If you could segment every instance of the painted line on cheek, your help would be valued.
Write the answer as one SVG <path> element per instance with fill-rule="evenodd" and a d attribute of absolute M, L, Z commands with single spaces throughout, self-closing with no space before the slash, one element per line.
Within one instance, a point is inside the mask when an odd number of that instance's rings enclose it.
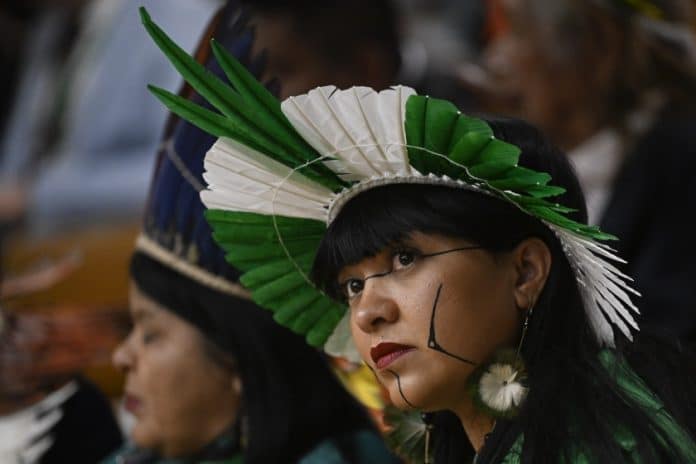
<path fill-rule="evenodd" d="M 443 285 L 442 282 L 438 287 L 436 295 L 433 304 L 430 323 L 429 335 L 427 344 L 429 348 L 465 363 L 476 366 L 477 363 L 463 357 L 454 354 L 447 351 L 436 341 L 435 321 L 436 311 Z"/>
<path fill-rule="evenodd" d="M 386 370 L 386 372 L 388 372 L 393 375 L 396 379 L 399 392 L 402 398 L 407 405 L 414 409 L 419 409 L 408 400 L 405 396 L 402 389 L 401 382 L 400 378 L 398 374 L 392 370 Z"/>

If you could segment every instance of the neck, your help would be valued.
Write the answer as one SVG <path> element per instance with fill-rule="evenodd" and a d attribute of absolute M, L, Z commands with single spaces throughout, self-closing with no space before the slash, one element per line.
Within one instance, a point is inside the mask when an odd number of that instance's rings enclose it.
<path fill-rule="evenodd" d="M 467 402 L 452 410 L 458 417 L 465 431 L 470 442 L 477 453 L 482 449 L 487 434 L 491 432 L 495 424 L 495 420 L 491 417 L 480 411 L 475 408 L 471 401 Z"/>

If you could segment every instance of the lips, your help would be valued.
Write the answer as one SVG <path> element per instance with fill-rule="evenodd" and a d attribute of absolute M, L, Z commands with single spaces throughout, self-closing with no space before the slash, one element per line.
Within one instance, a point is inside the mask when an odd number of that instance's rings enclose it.
<path fill-rule="evenodd" d="M 142 405 L 142 402 L 135 396 L 130 394 L 126 394 L 123 399 L 123 405 L 126 410 L 132 414 L 136 416 Z"/>
<path fill-rule="evenodd" d="M 385 343 L 381 343 L 372 348 L 370 351 L 371 356 L 377 368 L 381 369 L 385 368 L 397 359 L 409 352 L 415 349 L 413 346 L 387 342 Z"/>

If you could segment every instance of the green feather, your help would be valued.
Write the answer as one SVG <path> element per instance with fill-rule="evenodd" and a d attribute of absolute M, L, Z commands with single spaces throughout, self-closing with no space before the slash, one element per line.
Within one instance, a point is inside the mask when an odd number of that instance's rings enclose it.
<path fill-rule="evenodd" d="M 510 165 L 504 162 L 494 161 L 477 164 L 469 168 L 469 174 L 474 177 L 480 179 L 487 179 L 485 180 L 495 179 L 505 175 L 511 169 Z"/>
<path fill-rule="evenodd" d="M 460 115 L 457 119 L 450 143 L 446 152 L 452 157 L 452 152 L 457 142 L 467 135 L 476 133 L 481 135 L 483 139 L 487 140 L 493 138 L 493 133 L 489 125 L 480 119 L 468 117 L 464 115 Z"/>
<path fill-rule="evenodd" d="M 516 146 L 494 138 L 481 152 L 479 159 L 480 163 L 492 163 L 497 162 L 511 168 L 517 166 L 521 150 Z"/>
<path fill-rule="evenodd" d="M 410 145 L 407 150 L 408 152 L 410 165 L 420 172 L 427 172 L 425 157 L 427 154 L 416 147 L 425 147 L 425 119 L 426 109 L 428 102 L 428 98 L 414 99 L 411 96 L 407 101 L 405 113 L 405 129 L 408 135 L 407 143 Z"/>
<path fill-rule="evenodd" d="M 459 114 L 458 110 L 451 102 L 438 99 L 427 99 L 428 104 L 426 105 L 425 124 L 430 129 L 426 131 L 424 139 L 425 148 L 435 153 L 446 154 L 449 147 Z M 442 174 L 446 173 L 450 164 L 446 159 L 427 153 L 423 153 L 424 161 L 428 166 L 427 171 L 437 174 Z"/>
<path fill-rule="evenodd" d="M 284 275 L 297 272 L 297 267 L 307 273 L 311 267 L 314 255 L 313 251 L 301 255 L 293 256 L 294 263 L 285 257 L 267 263 L 257 267 L 247 272 L 240 278 L 240 282 L 245 286 L 252 289 L 265 284 L 279 278 Z"/>
<path fill-rule="evenodd" d="M 300 137 L 282 112 L 277 100 L 244 67 L 217 42 L 212 39 L 211 46 L 218 63 L 241 96 L 242 110 L 254 117 L 263 116 L 258 122 L 266 126 L 267 131 L 280 140 L 288 147 L 302 154 L 305 161 L 316 157 L 316 152 L 305 140 Z"/>
<path fill-rule="evenodd" d="M 306 308 L 322 299 L 321 295 L 315 292 L 304 292 L 292 300 L 287 301 L 282 307 L 274 313 L 274 319 L 279 323 L 287 327 L 291 324 L 293 320 L 306 310 Z"/>
<path fill-rule="evenodd" d="M 268 304 L 276 302 L 276 300 L 283 299 L 286 301 L 291 298 L 290 293 L 295 293 L 298 288 L 300 289 L 307 284 L 304 276 L 297 272 L 293 272 L 285 275 L 275 280 L 268 282 L 261 286 L 252 290 L 252 296 L 257 303 L 263 306 L 273 307 Z"/>
<path fill-rule="evenodd" d="M 304 334 L 308 332 L 312 327 L 329 308 L 333 304 L 328 300 L 317 300 L 315 303 L 309 306 L 300 314 L 290 322 L 289 328 L 297 333 Z"/>
<path fill-rule="evenodd" d="M 276 259 L 287 259 L 287 255 L 294 256 L 301 254 L 307 250 L 314 250 L 318 248 L 319 244 L 319 240 L 313 238 L 309 240 L 296 240 L 284 243 L 285 248 L 279 246 L 260 246 L 256 244 L 234 243 L 226 242 L 226 245 L 221 247 L 226 251 L 228 261 L 235 263 L 235 267 L 242 271 L 247 271 L 251 269 L 265 264 Z"/>
<path fill-rule="evenodd" d="M 241 76 L 237 72 L 238 68 L 244 68 L 230 55 L 222 52 L 221 47 L 214 47 L 215 58 L 223 57 L 221 65 L 229 77 L 242 84 L 243 94 L 226 84 L 193 58 L 174 42 L 153 22 L 145 9 L 141 7 L 140 12 L 143 25 L 154 41 L 186 81 L 204 98 L 227 118 L 233 131 L 226 135 L 292 168 L 296 168 L 310 160 L 316 159 L 319 155 L 306 143 L 299 142 L 301 138 L 283 116 L 280 120 L 280 103 L 268 93 L 262 93 L 259 89 L 248 84 L 250 75 Z M 299 170 L 308 178 L 335 191 L 347 185 L 323 164 L 316 163 Z M 191 111 L 179 113 L 176 108 L 169 107 L 174 112 L 186 120 Z"/>
<path fill-rule="evenodd" d="M 554 197 L 565 193 L 566 189 L 562 187 L 545 185 L 546 186 L 531 186 L 524 189 L 525 192 L 533 197 L 537 198 L 541 198 Z"/>
<path fill-rule="evenodd" d="M 466 166 L 470 166 L 475 157 L 494 139 L 482 132 L 472 132 L 464 135 L 458 140 L 453 143 L 453 148 L 449 154 L 449 158 L 456 163 Z"/>
<path fill-rule="evenodd" d="M 282 124 L 289 124 L 288 120 L 282 112 L 277 99 L 262 85 L 257 80 L 238 60 L 228 53 L 226 49 L 218 42 L 213 38 L 210 44 L 217 61 L 230 81 L 241 95 L 248 101 L 253 102 L 254 107 L 258 109 L 264 108 Z M 301 144 L 306 144 L 305 140 L 298 136 Z"/>
<path fill-rule="evenodd" d="M 492 130 L 484 121 L 462 115 L 450 102 L 414 95 L 407 100 L 405 127 L 410 163 L 421 173 L 460 179 L 468 183 L 479 183 L 484 189 L 501 198 L 519 205 L 522 210 L 550 223 L 589 238 L 600 240 L 614 239 L 612 235 L 601 232 L 598 228 L 579 223 L 565 215 L 573 210 L 545 200 L 565 193 L 563 188 L 547 184 L 552 180 L 549 174 L 518 166 L 521 150 L 516 146 L 494 138 Z M 427 152 L 423 149 L 446 155 L 452 162 Z"/>
<path fill-rule="evenodd" d="M 329 307 L 327 308 L 321 317 L 307 332 L 306 336 L 309 343 L 314 346 L 322 346 L 333 332 L 336 327 L 342 318 L 346 310 L 344 306 L 334 303 Z"/>
<path fill-rule="evenodd" d="M 316 220 L 279 216 L 273 217 L 254 213 L 226 211 L 211 209 L 204 213 L 213 230 L 215 240 L 227 251 L 226 258 L 231 264 L 244 272 L 239 281 L 252 292 L 252 297 L 256 303 L 272 311 L 277 322 L 304 336 L 310 345 L 320 347 L 330 336 L 345 310 L 343 306 L 332 301 L 311 285 L 297 268 L 297 265 L 308 275 L 317 246 L 326 229 L 325 224 Z M 277 239 L 276 228 L 283 238 L 284 248 Z M 288 261 L 286 252 L 291 254 L 294 262 Z"/>

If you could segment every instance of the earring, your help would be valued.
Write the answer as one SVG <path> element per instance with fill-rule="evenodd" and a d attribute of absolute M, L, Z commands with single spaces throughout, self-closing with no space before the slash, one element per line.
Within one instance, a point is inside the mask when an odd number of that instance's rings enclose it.
<path fill-rule="evenodd" d="M 425 425 L 425 438 L 424 455 L 423 464 L 432 464 L 431 437 L 432 431 L 434 427 L 430 419 L 431 419 L 430 415 L 424 412 L 421 416 L 422 420 Z"/>
<path fill-rule="evenodd" d="M 384 422 L 389 428 L 385 438 L 390 448 L 401 458 L 406 462 L 417 464 L 433 464 L 431 436 L 434 427 L 431 422 L 433 414 L 414 411 L 402 411 L 388 404 L 384 410 Z"/>
<path fill-rule="evenodd" d="M 516 350 L 505 349 L 497 352 L 489 362 L 484 364 L 475 371 L 469 380 L 469 388 L 474 400 L 475 405 L 493 418 L 511 418 L 517 415 L 522 404 L 528 392 L 528 379 L 525 365 L 521 355 L 521 349 L 525 338 L 533 308 L 530 304 L 523 324 L 521 338 Z"/>

